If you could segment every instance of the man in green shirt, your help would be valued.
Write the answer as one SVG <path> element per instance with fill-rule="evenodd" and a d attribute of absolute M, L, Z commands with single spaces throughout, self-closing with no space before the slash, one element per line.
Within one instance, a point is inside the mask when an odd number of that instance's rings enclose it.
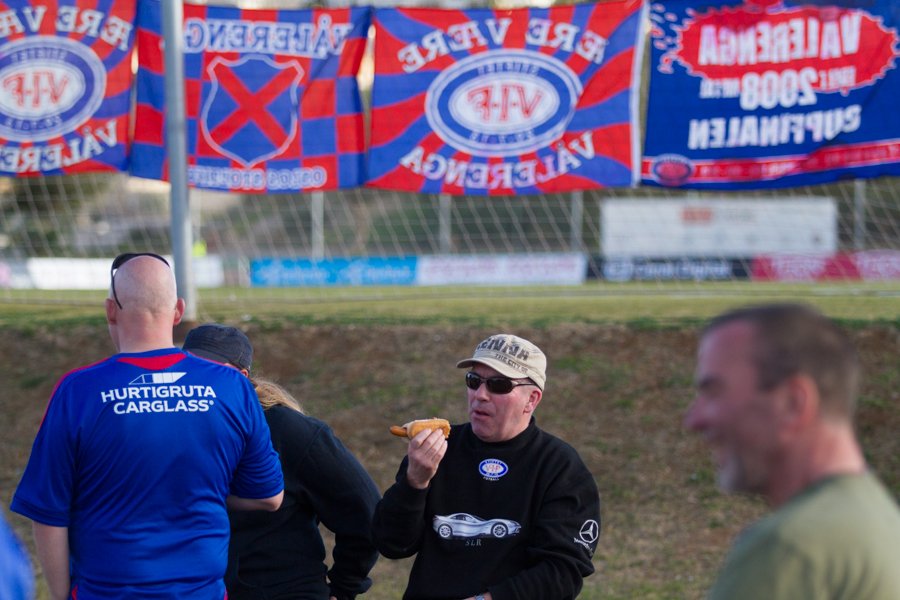
<path fill-rule="evenodd" d="M 701 335 L 695 379 L 697 394 L 685 417 L 685 426 L 703 435 L 715 454 L 719 485 L 724 491 L 760 495 L 774 511 L 743 532 L 734 544 L 708 597 L 712 600 L 801 600 L 805 599 L 890 600 L 900 599 L 900 510 L 895 499 L 867 468 L 852 422 L 860 376 L 859 360 L 853 344 L 840 328 L 811 307 L 797 304 L 772 304 L 734 310 L 714 318 Z"/>

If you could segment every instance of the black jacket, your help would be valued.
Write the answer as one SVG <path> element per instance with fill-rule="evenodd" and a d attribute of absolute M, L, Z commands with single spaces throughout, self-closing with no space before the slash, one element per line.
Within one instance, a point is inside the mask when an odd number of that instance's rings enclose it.
<path fill-rule="evenodd" d="M 407 457 L 403 460 L 395 481 L 377 506 L 372 530 L 379 551 L 389 559 L 416 555 L 404 600 L 457 600 L 490 590 L 494 600 L 516 600 L 533 599 L 560 600 L 575 598 L 582 588 L 583 578 L 593 572 L 592 558 L 600 531 L 599 496 L 595 481 L 573 447 L 536 427 L 533 418 L 528 428 L 516 438 L 502 443 L 484 443 L 475 436 L 469 424 L 453 426 L 447 451 L 427 490 L 414 489 L 406 482 Z"/>
<path fill-rule="evenodd" d="M 226 584 L 230 600 L 325 599 L 334 594 L 339 600 L 352 599 L 372 586 L 368 574 L 378 557 L 370 536 L 372 514 L 380 495 L 371 477 L 324 422 L 283 406 L 275 406 L 265 411 L 275 449 L 279 454 L 284 474 L 285 492 L 283 504 L 278 511 L 230 511 L 231 537 Z M 318 527 L 319 521 L 335 534 L 332 569 L 328 570 L 325 561 L 326 550 Z"/>

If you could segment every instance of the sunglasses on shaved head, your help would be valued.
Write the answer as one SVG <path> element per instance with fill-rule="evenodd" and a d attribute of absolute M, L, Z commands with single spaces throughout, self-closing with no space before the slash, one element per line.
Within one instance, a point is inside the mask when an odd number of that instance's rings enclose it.
<path fill-rule="evenodd" d="M 170 266 L 167 260 L 158 254 L 146 252 L 139 253 L 124 253 L 119 255 L 113 260 L 110 273 L 111 281 L 111 289 L 115 303 L 121 310 L 123 307 L 117 296 L 115 285 L 115 274 L 120 267 L 128 261 L 141 256 L 147 256 L 152 257 L 161 261 L 167 266 Z"/>

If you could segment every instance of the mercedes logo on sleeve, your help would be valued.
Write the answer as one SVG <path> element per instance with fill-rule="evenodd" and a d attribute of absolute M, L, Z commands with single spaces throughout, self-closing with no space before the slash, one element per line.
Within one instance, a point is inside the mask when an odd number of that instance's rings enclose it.
<path fill-rule="evenodd" d="M 580 540 L 576 540 L 588 546 L 596 542 L 599 536 L 600 531 L 600 527 L 597 521 L 593 520 L 586 520 L 579 531 L 579 536 Z"/>

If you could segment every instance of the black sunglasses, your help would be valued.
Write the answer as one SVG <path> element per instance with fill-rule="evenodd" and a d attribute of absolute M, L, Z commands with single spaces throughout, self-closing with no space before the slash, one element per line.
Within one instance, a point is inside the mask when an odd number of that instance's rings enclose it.
<path fill-rule="evenodd" d="M 120 309 L 124 308 L 117 298 L 115 286 L 115 273 L 123 264 L 134 258 L 142 256 L 149 256 L 157 259 L 163 262 L 166 266 L 170 266 L 167 260 L 158 254 L 146 252 L 140 253 L 124 253 L 119 255 L 113 260 L 110 273 L 111 281 L 111 289 L 115 302 Z"/>
<path fill-rule="evenodd" d="M 515 381 L 509 378 L 503 377 L 495 377 L 485 378 L 473 371 L 468 371 L 465 376 L 466 386 L 472 390 L 477 390 L 484 383 L 490 393 L 501 395 L 509 394 L 516 386 L 531 385 L 536 385 L 530 381 Z"/>

